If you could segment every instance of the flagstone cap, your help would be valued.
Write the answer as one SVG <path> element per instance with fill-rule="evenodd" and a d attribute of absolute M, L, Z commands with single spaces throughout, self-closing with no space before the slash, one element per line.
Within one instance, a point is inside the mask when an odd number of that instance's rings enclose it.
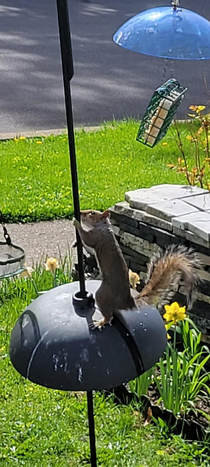
<path fill-rule="evenodd" d="M 131 208 L 148 214 L 154 216 L 158 219 L 169 222 L 172 227 L 172 231 L 177 232 L 177 228 L 181 231 L 183 237 L 183 231 L 190 232 L 206 242 L 205 246 L 210 247 L 210 191 L 194 186 L 164 184 L 162 185 L 157 185 L 150 188 L 144 188 L 126 192 L 125 198 Z"/>

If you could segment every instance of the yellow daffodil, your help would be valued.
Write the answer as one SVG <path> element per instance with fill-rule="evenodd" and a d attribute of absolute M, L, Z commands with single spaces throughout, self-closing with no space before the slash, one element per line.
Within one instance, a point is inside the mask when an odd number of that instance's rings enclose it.
<path fill-rule="evenodd" d="M 205 107 L 205 106 L 200 105 L 198 106 L 192 105 L 188 107 L 190 108 L 188 109 L 195 111 L 193 112 L 199 113 L 206 108 Z"/>
<path fill-rule="evenodd" d="M 27 139 L 23 136 L 20 136 L 19 138 L 20 140 L 24 140 Z"/>
<path fill-rule="evenodd" d="M 129 282 L 132 288 L 135 290 L 137 286 L 137 284 L 140 284 L 140 276 L 136 273 L 129 269 Z"/>
<path fill-rule="evenodd" d="M 169 144 L 167 142 L 163 142 L 162 145 L 163 146 L 167 146 Z"/>
<path fill-rule="evenodd" d="M 45 264 L 45 266 L 44 264 L 46 270 L 52 272 L 54 274 L 56 269 L 58 268 L 58 262 L 56 258 L 50 257 L 52 258 L 48 258 Z"/>
<path fill-rule="evenodd" d="M 204 128 L 202 126 L 198 129 L 197 134 L 198 135 L 200 135 L 204 130 Z"/>
<path fill-rule="evenodd" d="M 200 112 L 203 110 L 205 110 L 205 108 L 207 107 L 201 105 L 197 106 L 197 110 L 195 111 Z"/>
<path fill-rule="evenodd" d="M 23 270 L 20 274 L 20 277 L 23 278 L 31 277 L 31 275 L 34 270 L 32 267 L 24 266 L 25 267 L 24 272 Z"/>
<path fill-rule="evenodd" d="M 166 312 L 163 316 L 166 321 L 169 321 L 176 325 L 177 321 L 181 321 L 185 319 L 186 315 L 186 307 L 180 307 L 178 303 L 176 302 L 174 302 L 170 305 L 165 305 L 164 307 Z"/>
<path fill-rule="evenodd" d="M 190 105 L 189 108 L 191 110 L 196 111 L 197 106 L 193 105 Z"/>
<path fill-rule="evenodd" d="M 182 160 L 180 157 L 177 159 L 178 163 L 179 164 L 183 164 L 185 162 L 183 158 Z"/>
<path fill-rule="evenodd" d="M 42 144 L 42 141 L 36 141 L 36 144 Z"/>
<path fill-rule="evenodd" d="M 167 332 L 169 330 L 167 329 L 171 329 L 170 328 L 172 324 L 173 323 L 168 323 L 170 324 L 165 324 L 165 328 Z M 171 337 L 168 333 L 166 334 L 167 336 L 167 340 L 170 340 L 171 338 Z"/>
<path fill-rule="evenodd" d="M 192 173 L 196 175 L 197 175 L 199 170 L 198 167 L 193 167 L 192 169 Z"/>

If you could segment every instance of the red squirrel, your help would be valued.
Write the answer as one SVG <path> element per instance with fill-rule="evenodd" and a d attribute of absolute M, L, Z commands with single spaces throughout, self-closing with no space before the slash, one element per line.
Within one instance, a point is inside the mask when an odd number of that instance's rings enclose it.
<path fill-rule="evenodd" d="M 102 281 L 100 286 L 95 295 L 96 302 L 104 318 L 95 324 L 95 327 L 101 327 L 111 321 L 114 313 L 118 310 L 135 308 L 139 306 L 165 304 L 169 302 L 175 293 L 174 287 L 178 285 L 182 277 L 183 278 L 187 293 L 187 298 L 189 306 L 191 306 L 195 298 L 196 291 L 199 280 L 196 269 L 202 267 L 194 250 L 181 246 L 172 245 L 163 253 L 158 256 L 153 257 L 148 266 L 148 276 L 146 285 L 140 293 L 135 297 L 135 302 L 131 294 L 128 268 L 118 243 L 112 230 L 108 210 L 103 212 L 92 210 L 81 211 L 81 221 L 85 228 L 75 219 L 74 224 L 78 231 L 83 243 L 94 249 L 102 274 Z"/>

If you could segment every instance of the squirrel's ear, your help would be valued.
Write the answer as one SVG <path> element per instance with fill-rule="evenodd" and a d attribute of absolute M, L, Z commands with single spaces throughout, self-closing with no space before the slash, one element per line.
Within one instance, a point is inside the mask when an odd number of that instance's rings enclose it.
<path fill-rule="evenodd" d="M 110 214 L 108 210 L 105 210 L 102 214 L 102 218 L 106 218 L 110 216 Z"/>

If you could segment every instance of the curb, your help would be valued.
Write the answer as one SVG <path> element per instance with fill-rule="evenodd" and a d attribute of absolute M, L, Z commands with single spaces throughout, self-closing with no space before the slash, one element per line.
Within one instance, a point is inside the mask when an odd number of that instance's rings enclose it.
<path fill-rule="evenodd" d="M 53 129 L 45 130 L 27 131 L 23 131 L 7 133 L 0 133 L 0 140 L 8 140 L 21 137 L 32 138 L 41 137 L 45 137 L 53 135 L 54 136 L 65 135 L 67 134 L 67 130 L 68 129 L 65 128 L 61 129 Z M 82 131 L 82 130 L 86 132 L 97 131 L 103 127 L 103 125 L 100 125 L 96 126 L 92 126 L 76 127 L 75 129 L 76 133 L 78 131 Z"/>
<path fill-rule="evenodd" d="M 45 137 L 53 135 L 53 136 L 66 135 L 67 133 L 67 128 L 63 128 L 61 129 L 37 130 L 35 131 L 26 131 L 8 132 L 0 133 L 0 140 L 8 140 L 21 137 L 32 138 L 41 137 Z M 75 132 L 82 131 L 89 132 L 93 132 L 98 131 L 104 127 L 103 123 L 101 123 L 101 124 L 93 126 L 84 126 L 76 127 L 74 128 Z M 184 123 L 191 122 L 190 118 L 184 120 L 176 120 L 177 123 Z"/>

